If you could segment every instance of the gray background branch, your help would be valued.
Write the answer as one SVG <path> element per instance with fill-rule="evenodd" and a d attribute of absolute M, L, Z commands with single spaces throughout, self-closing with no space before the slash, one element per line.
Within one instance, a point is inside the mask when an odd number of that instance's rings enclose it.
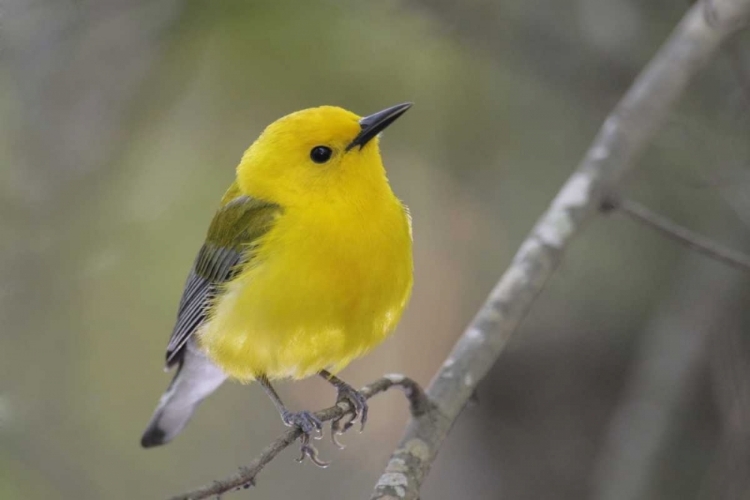
<path fill-rule="evenodd" d="M 295 109 L 334 103 L 364 114 L 407 99 L 416 107 L 384 137 L 382 148 L 391 184 L 415 215 L 415 294 L 396 335 L 341 374 L 357 387 L 391 372 L 404 372 L 425 385 L 440 367 L 538 218 L 582 156 L 599 126 L 685 12 L 685 4 L 667 0 L 515 0 L 348 2 L 278 0 L 201 2 L 0 0 L 0 395 L 0 498 L 18 500 L 164 498 L 247 465 L 284 429 L 259 387 L 228 384 L 200 409 L 184 433 L 167 447 L 144 452 L 136 442 L 170 376 L 161 372 L 162 355 L 183 281 L 217 202 L 242 152 L 269 122 Z M 597 474 L 619 478 L 609 491 L 633 491 L 627 481 L 637 473 L 644 496 L 668 500 L 728 496 L 745 489 L 748 358 L 741 353 L 750 313 L 750 279 L 738 271 L 722 295 L 705 286 L 687 299 L 671 296 L 699 270 L 684 264 L 692 251 L 618 215 L 590 219 L 479 387 L 480 404 L 467 407 L 453 424 L 421 492 L 428 499 L 594 498 Z M 698 74 L 630 173 L 618 183 L 619 193 L 727 248 L 750 254 L 750 118 L 746 98 L 750 31 L 743 30 Z M 232 498 L 359 498 L 375 484 L 408 419 L 408 407 L 396 390 L 375 397 L 366 433 L 345 436 L 346 451 L 321 442 L 321 455 L 333 463 L 324 471 L 294 462 L 297 450 L 283 450 L 250 490 Z M 706 339 L 707 350 L 684 365 L 677 383 L 661 384 L 668 371 L 640 370 L 659 355 L 652 325 L 681 325 L 676 302 L 695 310 L 711 302 L 725 317 Z M 621 442 L 611 437 L 620 413 L 648 395 L 632 387 L 661 391 L 649 404 L 661 404 L 667 427 L 652 459 L 623 475 Z M 279 386 L 283 398 L 295 409 L 326 408 L 336 396 L 322 381 L 307 380 Z M 661 331 L 658 337 L 679 343 L 679 332 Z M 698 28 L 685 53 L 704 41 Z M 722 264 L 692 256 L 712 267 L 727 272 Z"/>
<path fill-rule="evenodd" d="M 537 296 L 559 264 L 565 250 L 590 217 L 599 211 L 606 197 L 635 162 L 668 116 L 678 98 L 696 73 L 720 47 L 722 42 L 744 24 L 750 14 L 750 0 L 726 1 L 712 3 L 700 2 L 692 7 L 667 41 L 604 123 L 582 162 L 558 194 L 523 244 L 482 308 L 462 336 L 426 390 L 427 397 L 436 404 L 438 411 L 411 420 L 376 487 L 371 500 L 395 498 L 413 500 L 420 498 L 420 488 L 450 428 L 471 396 L 505 347 L 511 335 L 529 311 Z"/>

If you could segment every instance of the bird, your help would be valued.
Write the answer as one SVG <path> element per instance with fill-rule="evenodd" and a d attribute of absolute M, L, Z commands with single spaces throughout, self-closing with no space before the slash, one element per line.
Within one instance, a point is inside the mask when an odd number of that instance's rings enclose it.
<path fill-rule="evenodd" d="M 258 382 L 277 409 L 284 425 L 301 429 L 301 458 L 325 466 L 309 438 L 322 433 L 322 423 L 311 411 L 289 411 L 272 385 L 272 381 L 320 376 L 337 390 L 337 401 L 347 401 L 352 409 L 345 422 L 341 416 L 330 424 L 333 442 L 358 420 L 363 428 L 368 414 L 367 398 L 335 374 L 382 342 L 394 331 L 410 299 L 413 283 L 412 221 L 408 208 L 393 194 L 382 160 L 379 143 L 382 132 L 408 110 L 413 103 L 402 103 L 364 117 L 336 106 L 321 106 L 291 113 L 270 124 L 245 152 L 237 166 L 235 180 L 224 194 L 186 280 L 166 354 L 166 370 L 177 367 L 175 375 L 159 401 L 140 443 L 145 449 L 167 443 L 181 432 L 199 404 L 229 378 L 242 383 Z"/>

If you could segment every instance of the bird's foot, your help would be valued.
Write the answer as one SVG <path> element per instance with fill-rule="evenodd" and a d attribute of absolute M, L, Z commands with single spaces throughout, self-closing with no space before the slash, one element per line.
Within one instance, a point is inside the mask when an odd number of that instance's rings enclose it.
<path fill-rule="evenodd" d="M 304 434 L 311 435 L 315 433 L 322 435 L 322 421 L 316 417 L 313 413 L 306 411 L 295 412 L 285 411 L 281 416 L 282 419 L 285 425 L 289 427 L 299 427 Z"/>
<path fill-rule="evenodd" d="M 296 460 L 301 463 L 306 457 L 317 466 L 323 468 L 327 467 L 330 463 L 320 459 L 318 451 L 312 443 L 310 438 L 321 439 L 323 434 L 322 429 L 323 425 L 320 419 L 316 417 L 313 413 L 307 411 L 291 412 L 286 411 L 282 415 L 282 419 L 285 425 L 292 427 L 298 427 L 302 433 L 300 438 L 301 444 L 300 450 L 302 455 Z"/>
<path fill-rule="evenodd" d="M 345 383 L 338 386 L 338 393 L 337 402 L 347 401 L 353 410 L 333 420 L 331 424 L 331 440 L 338 448 L 343 449 L 345 446 L 338 441 L 337 436 L 343 435 L 346 432 L 358 421 L 360 422 L 360 433 L 364 430 L 368 414 L 368 407 L 367 400 L 363 394 Z"/>

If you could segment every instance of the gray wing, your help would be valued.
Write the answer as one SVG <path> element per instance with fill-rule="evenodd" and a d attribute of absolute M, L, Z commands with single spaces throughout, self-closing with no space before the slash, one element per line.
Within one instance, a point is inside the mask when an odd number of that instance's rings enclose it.
<path fill-rule="evenodd" d="M 178 311 L 177 320 L 168 344 L 166 355 L 166 363 L 169 368 L 179 361 L 186 343 L 205 320 L 207 312 L 221 284 L 231 279 L 250 254 L 248 250 L 259 238 L 268 231 L 280 210 L 280 206 L 246 196 L 237 196 L 224 204 L 216 213 L 208 231 L 206 242 L 201 248 L 190 272 L 183 292 Z"/>
<path fill-rule="evenodd" d="M 238 265 L 242 260 L 242 255 L 240 251 L 217 247 L 206 243 L 201 249 L 187 279 L 178 311 L 177 319 L 167 347 L 166 358 L 167 367 L 171 367 L 178 361 L 183 347 L 192 334 L 205 321 L 207 309 L 211 304 L 218 285 L 232 278 Z"/>

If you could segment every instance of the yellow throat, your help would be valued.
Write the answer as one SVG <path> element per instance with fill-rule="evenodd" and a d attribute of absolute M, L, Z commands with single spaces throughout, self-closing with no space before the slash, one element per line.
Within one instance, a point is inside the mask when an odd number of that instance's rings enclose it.
<path fill-rule="evenodd" d="M 289 115 L 271 124 L 245 154 L 238 167 L 236 181 L 226 193 L 206 241 L 219 244 L 238 232 L 245 235 L 244 256 L 232 279 L 218 288 L 206 321 L 198 333 L 200 344 L 211 359 L 232 377 L 246 382 L 262 374 L 272 379 L 285 377 L 304 378 L 325 369 L 337 371 L 381 342 L 395 329 L 411 294 L 413 272 L 411 230 L 408 209 L 392 194 L 380 156 L 378 133 L 409 108 L 406 104 L 363 118 L 337 107 L 312 108 Z M 258 217 L 241 208 L 257 200 L 275 208 L 271 217 L 265 216 L 263 230 L 258 230 Z M 226 223 L 218 219 L 223 212 Z"/>

